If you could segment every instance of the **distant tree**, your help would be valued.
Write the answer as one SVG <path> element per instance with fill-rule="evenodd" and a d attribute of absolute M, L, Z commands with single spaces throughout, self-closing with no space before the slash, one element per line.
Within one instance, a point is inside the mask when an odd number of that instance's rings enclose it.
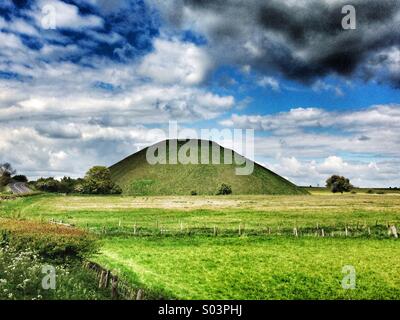
<path fill-rule="evenodd" d="M 36 189 L 41 191 L 55 193 L 61 192 L 61 185 L 60 181 L 57 180 L 52 177 L 48 177 L 50 178 L 41 178 L 34 182 L 34 185 Z"/>
<path fill-rule="evenodd" d="M 232 194 L 232 190 L 231 186 L 224 183 L 219 187 L 219 188 L 217 192 L 217 195 L 227 195 Z"/>
<path fill-rule="evenodd" d="M 28 182 L 28 178 L 24 175 L 16 175 L 12 177 L 12 180 L 19 182 L 23 182 L 26 183 Z"/>
<path fill-rule="evenodd" d="M 72 179 L 74 178 L 64 176 L 60 181 L 60 190 L 58 190 L 62 193 L 67 193 L 67 194 L 75 192 L 75 188 L 77 185 L 78 184 L 82 183 L 83 179 L 77 178 L 79 179 Z"/>
<path fill-rule="evenodd" d="M 10 183 L 12 174 L 15 174 L 16 170 L 15 171 L 10 163 L 2 163 L 4 164 L 0 164 L 0 186 L 4 186 Z"/>
<path fill-rule="evenodd" d="M 351 184 L 349 179 L 342 176 L 334 175 L 332 176 L 326 180 L 326 186 L 334 193 L 338 193 L 349 192 L 353 189 L 353 185 Z"/>
<path fill-rule="evenodd" d="M 82 193 L 89 194 L 118 194 L 122 193 L 122 189 L 112 181 L 111 176 L 111 172 L 107 167 L 99 166 L 95 166 L 90 169 L 86 174 L 83 183 L 81 184 L 82 188 Z"/>

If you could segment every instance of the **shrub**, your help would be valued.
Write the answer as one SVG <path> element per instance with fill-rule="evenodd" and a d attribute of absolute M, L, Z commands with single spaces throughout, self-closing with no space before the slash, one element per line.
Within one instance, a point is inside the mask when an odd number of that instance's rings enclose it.
<path fill-rule="evenodd" d="M 18 220 L 2 220 L 0 223 L 0 246 L 13 248 L 21 251 L 29 249 L 33 250 L 44 259 L 67 262 L 78 259 L 79 260 L 83 259 L 93 254 L 97 251 L 97 244 L 94 237 L 85 231 L 66 226 L 53 224 L 30 221 Z"/>
<path fill-rule="evenodd" d="M 366 192 L 369 194 L 373 194 L 375 192 L 371 189 L 370 189 Z"/>
<path fill-rule="evenodd" d="M 85 269 L 79 264 L 75 265 L 69 265 L 49 263 L 44 263 L 38 254 L 29 249 L 21 251 L 14 248 L 5 247 L 7 248 L 0 248 L 0 300 L 43 300 L 58 299 L 62 300 L 73 299 L 83 299 L 88 300 L 107 299 L 109 296 L 105 290 L 98 290 L 95 273 Z M 42 272 L 45 265 L 50 265 L 55 268 L 56 281 L 54 290 L 45 290 L 42 286 L 42 281 L 45 274 Z"/>
<path fill-rule="evenodd" d="M 48 177 L 50 178 L 41 178 L 37 180 L 34 184 L 36 189 L 40 191 L 58 193 L 56 192 L 60 192 L 60 188 L 61 186 L 60 182 L 52 177 Z"/>
<path fill-rule="evenodd" d="M 196 196 L 197 195 L 197 191 L 193 191 L 195 190 L 191 191 L 191 194 L 192 196 Z"/>
<path fill-rule="evenodd" d="M 19 182 L 23 182 L 27 183 L 28 182 L 28 178 L 24 175 L 16 175 L 12 177 L 12 180 Z"/>
<path fill-rule="evenodd" d="M 219 188 L 217 192 L 217 195 L 227 195 L 232 194 L 232 190 L 231 186 L 223 183 Z"/>

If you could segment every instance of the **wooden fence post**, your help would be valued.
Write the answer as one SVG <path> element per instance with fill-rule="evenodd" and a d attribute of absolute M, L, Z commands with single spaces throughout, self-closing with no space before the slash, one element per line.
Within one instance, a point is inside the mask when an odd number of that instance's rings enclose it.
<path fill-rule="evenodd" d="M 324 229 L 321 229 L 321 233 L 322 237 L 325 237 L 325 234 Z"/>
<path fill-rule="evenodd" d="M 389 236 L 392 235 L 396 238 L 398 238 L 398 233 L 395 225 L 391 225 L 389 229 Z"/>
<path fill-rule="evenodd" d="M 348 229 L 346 225 L 345 230 L 345 235 L 347 238 L 348 234 Z"/>
<path fill-rule="evenodd" d="M 106 271 L 102 270 L 101 271 L 99 282 L 98 288 L 100 289 L 104 288 L 103 287 L 105 272 Z"/>
<path fill-rule="evenodd" d="M 217 236 L 217 229 L 215 225 L 214 228 L 213 232 L 214 236 Z"/>
<path fill-rule="evenodd" d="M 112 299 L 117 299 L 118 295 L 118 278 L 117 276 L 113 276 L 111 280 L 112 280 L 111 284 L 112 294 Z"/>
<path fill-rule="evenodd" d="M 109 284 L 109 280 L 110 272 L 108 269 L 105 276 L 104 285 L 105 286 L 103 287 L 108 288 Z"/>
<path fill-rule="evenodd" d="M 143 300 L 143 290 L 141 289 L 139 289 L 136 296 L 136 300 Z"/>
<path fill-rule="evenodd" d="M 238 231 L 240 237 L 241 235 L 241 224 L 239 224 L 239 230 Z"/>
<path fill-rule="evenodd" d="M 298 231 L 296 227 L 294 227 L 293 232 L 294 236 L 297 237 L 298 237 Z"/>

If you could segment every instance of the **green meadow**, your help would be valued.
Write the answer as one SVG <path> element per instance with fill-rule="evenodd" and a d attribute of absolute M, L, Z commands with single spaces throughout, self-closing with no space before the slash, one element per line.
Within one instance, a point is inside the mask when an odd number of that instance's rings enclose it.
<path fill-rule="evenodd" d="M 400 247 L 399 240 L 388 234 L 388 225 L 400 226 L 400 197 L 398 193 L 372 194 L 361 192 L 355 194 L 333 195 L 320 190 L 312 195 L 284 196 L 203 196 L 157 197 L 39 195 L 0 202 L 0 217 L 6 218 L 64 222 L 98 235 L 101 246 L 100 252 L 91 259 L 113 271 L 136 288 L 143 288 L 146 298 L 213 299 L 400 299 Z M 353 266 L 356 273 L 356 289 L 343 289 L 342 282 L 347 273 L 342 273 L 343 266 Z"/>

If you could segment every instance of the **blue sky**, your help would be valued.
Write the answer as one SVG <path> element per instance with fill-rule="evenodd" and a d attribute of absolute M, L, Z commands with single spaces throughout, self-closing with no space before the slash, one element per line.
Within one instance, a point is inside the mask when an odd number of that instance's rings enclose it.
<path fill-rule="evenodd" d="M 343 30 L 341 9 L 348 1 L 336 0 L 304 1 L 218 0 L 211 2 L 188 0 L 70 0 L 2 1 L 0 8 L 0 161 L 9 161 L 21 172 L 33 178 L 44 176 L 80 176 L 93 164 L 109 165 L 159 139 L 151 129 L 167 127 L 169 121 L 177 121 L 182 128 L 252 128 L 256 130 L 255 160 L 298 184 L 322 184 L 330 174 L 342 174 L 350 177 L 354 184 L 361 186 L 400 186 L 400 141 L 398 137 L 400 126 L 400 30 L 392 27 L 400 24 L 400 6 L 398 1 L 352 0 L 357 13 L 357 26 L 355 30 Z"/>

